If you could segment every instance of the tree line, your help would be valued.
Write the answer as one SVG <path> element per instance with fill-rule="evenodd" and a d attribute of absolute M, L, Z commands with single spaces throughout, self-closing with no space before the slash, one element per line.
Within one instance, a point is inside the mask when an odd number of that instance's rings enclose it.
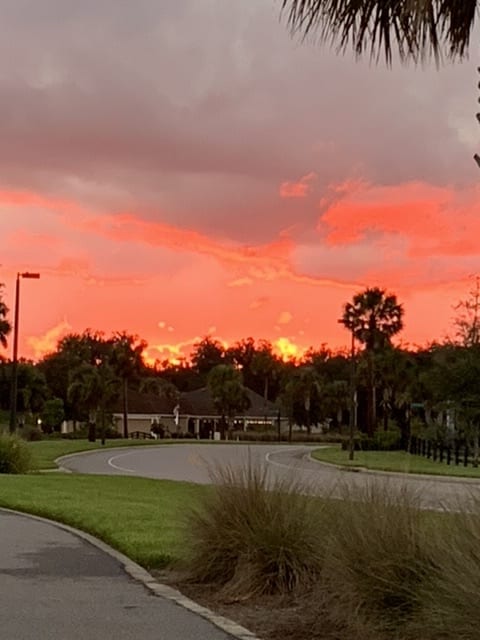
<path fill-rule="evenodd" d="M 404 309 L 395 295 L 374 286 L 357 294 L 343 306 L 339 320 L 351 334 L 353 350 L 332 350 L 325 344 L 310 348 L 300 360 L 281 360 L 269 341 L 244 338 L 227 347 L 210 335 L 195 343 L 190 357 L 175 363 L 165 361 L 150 365 L 141 357 L 148 345 L 144 340 L 127 332 L 114 333 L 110 336 L 89 329 L 81 333 L 71 333 L 60 340 L 55 350 L 36 362 L 23 359 L 19 361 L 17 407 L 20 421 L 34 426 L 40 420 L 44 431 L 59 430 L 62 420 L 68 420 L 99 430 L 103 438 L 108 434 L 113 407 L 121 407 L 123 415 L 123 436 L 128 437 L 127 422 L 129 392 L 151 393 L 177 402 L 181 392 L 209 387 L 223 421 L 248 407 L 245 387 L 262 396 L 266 405 L 272 403 L 290 423 L 309 431 L 318 425 L 341 431 L 350 421 L 352 384 L 356 396 L 355 416 L 359 431 L 372 438 L 379 431 L 398 430 L 405 442 L 414 426 L 446 437 L 453 424 L 456 434 L 477 441 L 480 422 L 480 375 L 479 286 L 477 279 L 476 288 L 456 306 L 455 337 L 415 349 L 395 345 L 393 339 L 403 328 Z M 12 361 L 3 357 L 0 361 L 0 409 L 7 413 L 10 407 Z M 12 327 L 8 319 L 9 310 L 0 297 L 0 342 L 5 346 Z"/>

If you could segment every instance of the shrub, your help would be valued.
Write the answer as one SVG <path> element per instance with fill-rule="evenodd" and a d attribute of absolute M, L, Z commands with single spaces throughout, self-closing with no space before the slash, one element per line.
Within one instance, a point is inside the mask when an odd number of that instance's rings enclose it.
<path fill-rule="evenodd" d="M 237 467 L 230 466 L 210 469 L 214 487 L 206 494 L 201 505 L 189 514 L 186 532 L 190 578 L 196 582 L 213 583 L 221 587 L 224 593 L 232 597 L 248 598 L 262 594 L 286 593 L 307 588 L 319 574 L 323 559 L 322 549 L 321 504 L 318 500 L 307 497 L 293 480 L 282 481 L 271 479 L 265 469 L 254 465 L 250 462 Z"/>
<path fill-rule="evenodd" d="M 32 464 L 31 452 L 26 443 L 26 442 L 15 436 L 5 435 L 0 435 L 0 473 L 7 474 L 20 474 L 28 472 L 31 468 Z"/>
<path fill-rule="evenodd" d="M 278 431 L 241 431 L 237 430 L 232 432 L 231 439 L 235 440 L 251 442 L 279 442 Z M 293 431 L 291 442 L 301 442 L 310 443 L 314 442 L 331 443 L 339 443 L 345 438 L 339 434 L 334 432 L 326 434 L 311 434 L 309 435 L 305 432 Z M 282 431 L 280 438 L 280 442 L 289 442 L 288 433 Z"/>
<path fill-rule="evenodd" d="M 382 451 L 386 451 L 397 450 L 401 448 L 401 433 L 399 429 L 391 429 L 387 431 L 382 430 L 378 430 L 374 435 L 374 442 L 378 450 Z"/>
<path fill-rule="evenodd" d="M 424 525 L 425 513 L 420 511 L 417 496 L 405 487 L 400 490 L 386 482 L 381 485 L 372 483 L 362 490 L 354 490 L 350 487 L 343 489 L 343 502 L 333 505 L 331 518 L 334 534 L 331 538 L 328 556 L 329 560 L 324 575 L 330 589 L 341 600 L 349 600 L 349 611 L 355 610 L 371 621 L 375 627 L 394 630 L 407 621 L 411 620 L 419 608 L 419 594 L 433 565 L 432 557 Z"/>
<path fill-rule="evenodd" d="M 31 427 L 23 427 L 21 434 L 23 439 L 27 441 L 39 441 L 43 439 L 43 432 L 37 427 L 29 426 Z"/>
<path fill-rule="evenodd" d="M 401 449 L 401 435 L 400 431 L 396 429 L 386 431 L 378 430 L 373 437 L 369 437 L 363 434 L 354 437 L 354 446 L 356 451 L 389 451 Z M 349 446 L 349 441 L 343 438 L 342 443 L 342 450 L 348 450 Z"/>

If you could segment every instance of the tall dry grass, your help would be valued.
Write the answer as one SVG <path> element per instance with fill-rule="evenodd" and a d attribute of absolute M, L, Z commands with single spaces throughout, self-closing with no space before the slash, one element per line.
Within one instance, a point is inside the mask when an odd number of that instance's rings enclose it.
<path fill-rule="evenodd" d="M 342 488 L 340 500 L 321 500 L 308 494 L 308 489 L 291 478 L 280 480 L 270 477 L 266 469 L 249 463 L 239 466 L 217 467 L 212 472 L 213 486 L 200 506 L 188 516 L 187 539 L 190 578 L 197 582 L 214 584 L 229 599 L 245 599 L 266 594 L 291 594 L 302 611 L 293 623 L 294 629 L 279 628 L 278 636 L 342 640 L 348 637 L 364 640 L 476 640 L 480 637 L 480 609 L 477 602 L 480 589 L 480 501 L 469 511 L 459 509 L 459 513 L 432 513 L 420 510 L 420 496 L 404 486 L 399 489 L 390 482 L 372 483 L 359 491 L 348 484 Z"/>
<path fill-rule="evenodd" d="M 419 593 L 432 567 L 433 555 L 425 523 L 425 513 L 420 510 L 418 496 L 404 486 L 399 489 L 388 483 L 372 483 L 361 489 L 354 489 L 350 484 L 342 488 L 342 501 L 330 504 L 331 516 L 330 521 L 331 527 L 327 560 L 323 577 L 330 591 L 337 594 L 339 600 L 346 601 L 348 610 L 372 621 L 375 627 L 392 630 L 404 625 L 414 617 L 420 606 Z"/>
<path fill-rule="evenodd" d="M 224 593 L 234 597 L 243 598 L 264 594 L 287 593 L 308 588 L 319 576 L 323 560 L 323 503 L 306 495 L 303 487 L 293 480 L 280 480 L 270 477 L 266 469 L 248 462 L 239 466 L 216 467 L 210 470 L 213 486 L 199 506 L 189 514 L 186 532 L 189 555 L 189 572 L 192 579 L 198 582 L 216 583 L 222 587 Z"/>
<path fill-rule="evenodd" d="M 446 515 L 438 522 L 432 537 L 436 560 L 436 565 L 429 575 L 421 590 L 420 597 L 421 607 L 411 627 L 411 638 L 423 637 L 427 640 L 447 640 L 451 638 L 457 640 L 478 640 L 480 636 L 480 609 L 479 605 L 480 587 L 480 501 L 476 498 L 471 510 L 460 508 L 457 513 Z"/>

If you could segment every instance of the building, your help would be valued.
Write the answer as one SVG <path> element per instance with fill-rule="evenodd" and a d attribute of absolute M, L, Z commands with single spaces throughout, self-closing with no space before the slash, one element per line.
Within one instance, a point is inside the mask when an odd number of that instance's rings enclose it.
<path fill-rule="evenodd" d="M 128 402 L 128 434 L 137 432 L 150 433 L 153 427 L 162 428 L 171 434 L 187 434 L 200 439 L 218 439 L 220 435 L 220 423 L 221 417 L 214 404 L 212 397 L 207 387 L 193 391 L 181 393 L 178 401 L 151 394 L 144 394 L 133 391 L 129 391 Z M 246 411 L 230 420 L 230 426 L 236 430 L 276 430 L 280 427 L 282 431 L 288 428 L 288 421 L 281 413 L 277 406 L 267 400 L 265 404 L 263 397 L 248 388 L 247 392 L 250 402 L 250 406 Z M 120 402 L 114 412 L 114 420 L 119 432 L 123 434 L 123 415 Z"/>

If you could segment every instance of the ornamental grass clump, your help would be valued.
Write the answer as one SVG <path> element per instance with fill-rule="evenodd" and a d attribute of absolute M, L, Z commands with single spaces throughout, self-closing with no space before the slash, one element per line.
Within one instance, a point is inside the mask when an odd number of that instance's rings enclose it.
<path fill-rule="evenodd" d="M 346 616 L 355 611 L 371 623 L 373 629 L 393 631 L 405 626 L 416 616 L 420 608 L 421 591 L 435 564 L 425 520 L 430 517 L 419 509 L 419 501 L 416 495 L 405 487 L 398 490 L 391 483 L 376 483 L 357 490 L 351 487 L 343 489 L 342 502 L 332 503 L 331 514 L 332 532 L 328 553 L 328 561 L 323 576 L 330 592 L 338 595 L 338 599 L 344 603 Z"/>
<path fill-rule="evenodd" d="M 320 574 L 323 560 L 322 538 L 323 502 L 307 496 L 293 479 L 281 480 L 270 477 L 268 470 L 249 462 L 239 466 L 214 467 L 211 471 L 213 486 L 198 507 L 189 514 L 186 534 L 189 553 L 189 575 L 193 581 L 214 584 L 220 587 L 225 595 L 233 599 L 269 594 L 297 593 L 309 588 Z"/>
<path fill-rule="evenodd" d="M 444 514 L 439 525 L 432 534 L 437 558 L 436 566 L 423 586 L 421 592 L 422 608 L 413 625 L 411 636 L 415 638 L 420 637 L 425 640 L 456 638 L 454 640 L 477 640 L 480 636 L 480 609 L 478 605 L 480 590 L 480 502 L 475 500 L 472 509 L 461 507 L 453 514 Z"/>
<path fill-rule="evenodd" d="M 32 459 L 30 451 L 25 441 L 15 436 L 9 435 L 0 435 L 0 474 L 24 474 L 31 470 L 32 466 Z"/>

